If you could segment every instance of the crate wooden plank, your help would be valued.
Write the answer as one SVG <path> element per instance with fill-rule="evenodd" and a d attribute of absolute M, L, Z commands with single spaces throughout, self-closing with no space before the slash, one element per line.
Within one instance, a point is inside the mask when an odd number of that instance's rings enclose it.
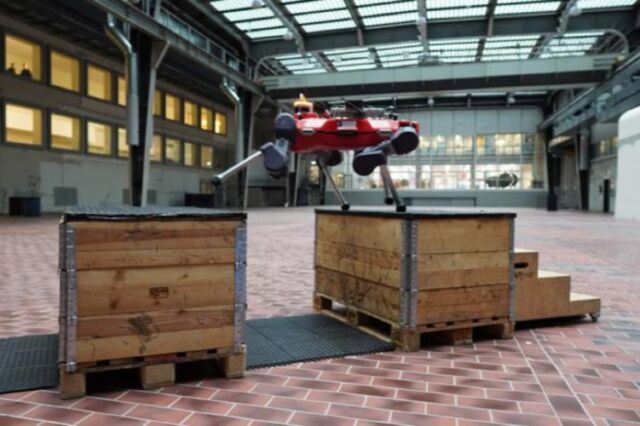
<path fill-rule="evenodd" d="M 423 325 L 433 323 L 504 317 L 509 315 L 509 286 L 504 284 L 487 286 L 423 291 L 419 291 L 417 297 L 417 325 Z"/>
<path fill-rule="evenodd" d="M 176 348 L 184 352 L 202 350 L 212 348 L 220 348 L 234 346 L 234 326 L 229 326 L 214 328 L 209 328 L 194 330 L 185 330 L 153 334 L 146 336 L 135 335 L 127 336 L 119 336 L 88 340 L 79 340 L 76 344 L 76 359 L 78 363 L 123 358 L 172 353 L 176 352 Z"/>
<path fill-rule="evenodd" d="M 234 296 L 234 265 L 207 265 L 201 266 L 160 267 L 155 268 L 92 270 L 78 271 L 77 276 L 78 281 L 77 302 L 79 316 L 87 316 L 169 309 L 210 306 L 221 306 L 233 304 Z"/>
<path fill-rule="evenodd" d="M 402 229 L 402 220 L 390 220 L 385 218 L 348 216 L 323 214 L 316 216 L 317 220 L 317 240 L 340 244 L 344 244 L 398 253 L 401 253 Z"/>
<path fill-rule="evenodd" d="M 399 300 L 398 289 L 326 269 L 319 267 L 316 270 L 316 292 L 322 293 L 345 305 L 365 310 L 376 316 L 393 320 L 399 318 Z"/>
<path fill-rule="evenodd" d="M 76 266 L 77 270 L 96 269 L 125 268 L 182 265 L 232 264 L 235 260 L 235 253 L 234 248 L 208 248 L 200 249 L 188 248 L 176 249 L 142 250 L 102 251 L 81 251 L 76 254 Z"/>
<path fill-rule="evenodd" d="M 316 265 L 329 269 L 365 279 L 374 282 L 382 283 L 390 286 L 399 287 L 401 282 L 400 263 L 400 256 L 396 253 L 388 252 L 360 247 L 334 244 L 323 242 L 318 242 L 316 248 Z"/>
<path fill-rule="evenodd" d="M 79 318 L 76 330 L 76 336 L 78 340 L 88 340 L 107 337 L 134 335 L 148 336 L 155 334 L 182 330 L 186 331 L 207 328 L 214 328 L 233 325 L 234 315 L 234 306 L 224 306 L 217 308 L 212 307 L 157 311 L 150 312 L 102 316 L 86 317 Z"/>
<path fill-rule="evenodd" d="M 235 240 L 235 231 L 239 222 L 229 221 L 138 221 L 116 222 L 110 221 L 108 222 L 74 222 L 68 225 L 75 230 L 76 252 L 89 251 L 110 251 L 151 250 L 193 248 L 225 248 L 233 247 Z"/>
<path fill-rule="evenodd" d="M 504 251 L 510 250 L 510 236 L 509 228 L 511 220 L 506 218 L 475 218 L 471 219 L 439 219 L 419 220 L 417 227 L 417 246 L 419 254 L 452 253 L 487 252 Z"/>
<path fill-rule="evenodd" d="M 505 283 L 509 283 L 509 251 L 500 252 L 466 253 L 433 254 L 420 256 L 418 262 L 418 277 L 417 284 L 419 289 L 428 289 L 451 288 Z"/>

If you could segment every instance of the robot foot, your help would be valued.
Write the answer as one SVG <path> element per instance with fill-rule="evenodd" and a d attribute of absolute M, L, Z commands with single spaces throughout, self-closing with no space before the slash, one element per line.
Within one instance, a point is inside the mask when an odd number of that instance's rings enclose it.
<path fill-rule="evenodd" d="M 280 113 L 275 120 L 275 129 L 276 137 L 288 140 L 289 142 L 293 142 L 295 140 L 296 128 L 296 124 L 295 119 L 292 114 L 286 113 Z"/>
<path fill-rule="evenodd" d="M 288 146 L 286 141 L 279 140 L 275 143 L 269 142 L 261 146 L 260 150 L 264 157 L 264 167 L 271 176 L 277 179 L 285 175 L 288 167 Z"/>
<path fill-rule="evenodd" d="M 318 153 L 319 160 L 320 159 L 323 161 L 325 165 L 329 167 L 333 167 L 339 165 L 343 160 L 343 153 L 339 151 L 322 151 Z"/>
<path fill-rule="evenodd" d="M 391 136 L 390 140 L 395 154 L 402 155 L 407 154 L 413 151 L 418 147 L 419 143 L 419 137 L 415 129 L 412 127 L 407 126 L 399 129 Z"/>
<path fill-rule="evenodd" d="M 365 149 L 355 154 L 352 166 L 356 173 L 361 176 L 368 176 L 374 171 L 376 167 L 387 164 L 387 154 L 380 148 L 375 147 Z"/>

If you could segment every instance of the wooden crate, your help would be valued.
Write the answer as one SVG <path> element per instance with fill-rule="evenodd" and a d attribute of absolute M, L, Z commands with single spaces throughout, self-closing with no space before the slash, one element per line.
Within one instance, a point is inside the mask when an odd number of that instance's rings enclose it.
<path fill-rule="evenodd" d="M 538 251 L 516 249 L 514 259 L 515 281 L 515 321 L 524 321 L 590 315 L 593 320 L 597 320 L 600 314 L 600 299 L 593 296 L 571 293 L 571 276 L 563 274 L 539 270 L 538 261 Z"/>
<path fill-rule="evenodd" d="M 514 214 L 503 213 L 467 213 L 419 212 L 401 213 L 382 211 L 353 211 L 317 210 L 316 221 L 315 265 L 316 271 L 314 305 L 317 310 L 329 313 L 335 303 L 345 306 L 343 319 L 364 329 L 372 319 L 389 325 L 388 337 L 404 350 L 415 350 L 419 347 L 421 334 L 448 331 L 448 335 L 467 336 L 448 340 L 469 341 L 472 328 L 489 326 L 492 330 L 499 329 L 503 338 L 512 334 L 512 296 L 513 276 L 512 259 Z"/>
<path fill-rule="evenodd" d="M 200 209 L 144 208 L 77 208 L 65 214 L 60 225 L 60 341 L 61 393 L 63 397 L 78 396 L 84 393 L 84 376 L 87 372 L 118 368 L 139 368 L 144 388 L 172 382 L 174 363 L 198 359 L 219 359 L 227 376 L 241 376 L 244 369 L 244 337 L 243 332 L 246 304 L 245 272 L 246 262 L 246 223 L 244 214 Z"/>

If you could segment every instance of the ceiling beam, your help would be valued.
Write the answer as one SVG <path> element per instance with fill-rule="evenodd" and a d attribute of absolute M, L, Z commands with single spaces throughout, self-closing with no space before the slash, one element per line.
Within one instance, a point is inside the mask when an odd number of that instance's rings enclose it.
<path fill-rule="evenodd" d="M 331 63 L 324 55 L 322 52 L 313 52 L 311 55 L 324 67 L 327 72 L 335 72 L 336 70 Z"/>
<path fill-rule="evenodd" d="M 493 36 L 499 36 L 529 34 L 551 33 L 556 32 L 558 24 L 557 14 L 509 17 L 496 17 L 493 26 Z M 596 12 L 584 11 L 581 16 L 571 18 L 567 30 L 571 31 L 616 28 L 626 33 L 635 27 L 635 16 L 627 10 L 613 10 Z M 482 18 L 451 22 L 433 21 L 429 22 L 429 39 L 434 40 L 461 37 L 484 37 L 487 33 L 486 17 Z M 364 45 L 370 45 L 396 43 L 416 40 L 416 31 L 415 22 L 391 27 L 363 28 Z M 305 47 L 307 51 L 358 47 L 358 35 L 351 30 L 319 34 L 306 34 L 305 39 Z M 255 41 L 252 45 L 252 54 L 257 58 L 279 54 L 296 53 L 297 49 L 291 44 L 284 43 L 279 40 Z"/>
<path fill-rule="evenodd" d="M 533 58 L 538 58 L 545 50 L 554 37 L 563 35 L 567 30 L 571 16 L 570 13 L 571 9 L 576 5 L 578 0 L 570 0 L 565 2 L 564 6 L 559 9 L 560 13 L 558 17 L 558 25 L 555 34 L 549 33 L 542 37 L 538 42 L 532 51 L 530 57 Z"/>
<path fill-rule="evenodd" d="M 364 27 L 362 20 L 354 3 L 353 0 L 344 0 L 346 6 L 350 14 L 352 19 L 356 25 L 356 30 L 358 46 L 364 46 L 364 39 L 363 35 Z"/>
<path fill-rule="evenodd" d="M 418 18 L 416 24 L 418 31 L 419 35 L 419 39 L 423 47 L 423 52 L 428 55 L 429 50 L 427 36 L 427 13 L 426 0 L 417 0 Z"/>
<path fill-rule="evenodd" d="M 497 4 L 497 0 L 490 0 L 487 9 L 486 17 L 487 21 L 486 37 L 480 39 L 477 50 L 476 55 L 476 61 L 481 61 L 484 54 L 484 50 L 486 43 L 486 38 L 493 36 L 494 28 L 495 15 L 495 11 Z"/>
<path fill-rule="evenodd" d="M 263 0 L 265 4 L 292 34 L 298 48 L 299 53 L 303 54 L 305 51 L 305 43 L 301 28 L 295 21 L 295 19 L 286 12 L 284 7 L 279 0 Z"/>
<path fill-rule="evenodd" d="M 249 39 L 233 25 L 227 22 L 223 17 L 221 13 L 215 12 L 209 4 L 200 0 L 186 0 L 190 5 L 201 13 L 217 27 L 222 29 L 226 33 L 232 37 L 241 44 L 245 54 L 249 54 Z"/>

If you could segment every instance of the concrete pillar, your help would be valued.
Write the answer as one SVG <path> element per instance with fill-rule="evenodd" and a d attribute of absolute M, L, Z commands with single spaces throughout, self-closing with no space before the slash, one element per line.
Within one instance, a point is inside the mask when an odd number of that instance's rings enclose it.
<path fill-rule="evenodd" d="M 640 106 L 627 112 L 621 116 L 618 122 L 618 134 L 619 140 L 617 160 L 617 171 L 615 216 L 619 218 L 634 219 L 640 219 L 640 191 L 638 187 L 640 179 Z"/>

